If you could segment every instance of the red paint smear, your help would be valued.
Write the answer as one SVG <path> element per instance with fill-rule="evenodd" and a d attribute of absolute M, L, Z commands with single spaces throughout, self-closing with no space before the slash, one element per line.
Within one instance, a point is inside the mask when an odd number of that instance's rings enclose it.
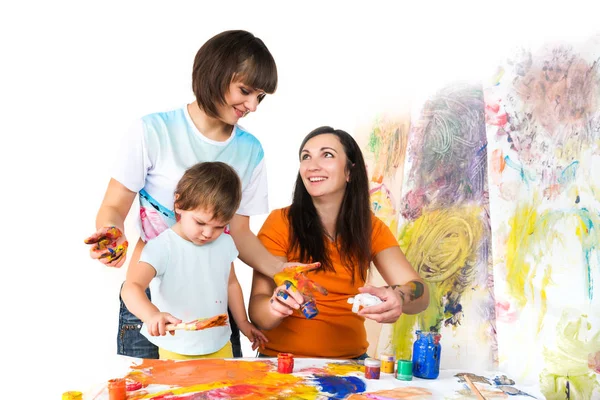
<path fill-rule="evenodd" d="M 258 387 L 255 385 L 247 385 L 243 384 L 228 387 L 210 390 L 202 393 L 207 395 L 208 398 L 221 398 L 225 399 L 242 398 L 245 400 L 258 400 L 263 399 L 269 395 L 277 395 L 281 394 L 282 388 L 280 387 L 268 387 L 264 386 Z"/>
<path fill-rule="evenodd" d="M 128 379 L 138 381 L 145 385 L 153 384 L 174 385 L 185 387 L 195 385 L 219 382 L 233 385 L 242 383 L 251 379 L 263 379 L 274 367 L 272 362 L 255 361 L 251 362 L 239 361 L 228 361 L 221 359 L 206 359 L 179 361 L 169 360 L 159 360 L 145 359 L 141 364 L 132 366 L 133 372 L 128 375 Z M 143 370 L 141 375 L 137 370 Z"/>
<path fill-rule="evenodd" d="M 141 382 L 130 380 L 132 379 L 127 379 L 126 384 L 126 391 L 135 391 L 140 389 L 144 386 L 143 385 Z"/>
<path fill-rule="evenodd" d="M 497 301 L 496 304 L 496 318 L 500 321 L 506 323 L 511 323 L 515 322 L 517 318 L 517 314 L 514 310 L 510 310 L 511 306 L 510 302 L 504 301 Z"/>
<path fill-rule="evenodd" d="M 501 100 L 496 98 L 491 99 L 489 93 L 484 93 L 485 111 L 485 122 L 490 125 L 493 125 L 501 127 L 506 125 L 508 117 L 506 112 L 501 109 L 501 105 L 499 104 Z"/>

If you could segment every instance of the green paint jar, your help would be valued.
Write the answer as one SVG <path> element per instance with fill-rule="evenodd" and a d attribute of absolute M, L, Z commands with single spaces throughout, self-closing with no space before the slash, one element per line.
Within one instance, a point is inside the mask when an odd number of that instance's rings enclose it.
<path fill-rule="evenodd" d="M 397 363 L 396 375 L 396 379 L 404 381 L 411 381 L 413 376 L 412 373 L 412 361 L 408 360 L 398 360 Z"/>

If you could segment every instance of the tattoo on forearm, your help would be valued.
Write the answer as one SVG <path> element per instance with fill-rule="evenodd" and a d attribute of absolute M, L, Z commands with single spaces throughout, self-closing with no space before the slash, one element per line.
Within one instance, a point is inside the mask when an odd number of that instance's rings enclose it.
<path fill-rule="evenodd" d="M 411 281 L 403 285 L 396 285 L 386 286 L 396 291 L 402 296 L 403 302 L 406 302 L 408 296 L 408 301 L 415 301 L 423 295 L 424 291 L 424 287 L 422 282 L 418 281 Z"/>

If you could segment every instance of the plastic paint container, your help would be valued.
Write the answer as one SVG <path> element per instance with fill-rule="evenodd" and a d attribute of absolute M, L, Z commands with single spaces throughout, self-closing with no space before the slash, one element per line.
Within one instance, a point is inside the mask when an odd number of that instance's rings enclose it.
<path fill-rule="evenodd" d="M 376 359 L 370 358 L 368 358 L 364 360 L 365 372 L 365 378 L 368 379 L 380 379 L 381 365 L 381 361 Z"/>
<path fill-rule="evenodd" d="M 300 308 L 302 312 L 307 319 L 311 319 L 315 317 L 319 312 L 317 308 L 316 303 L 314 300 L 309 300 L 301 305 Z"/>
<path fill-rule="evenodd" d="M 62 400 L 82 400 L 83 393 L 78 391 L 67 391 L 69 392 L 64 392 L 62 395 Z"/>
<path fill-rule="evenodd" d="M 404 381 L 411 381 L 412 379 L 412 370 L 413 368 L 412 361 L 408 360 L 398 360 L 397 362 L 397 366 L 396 379 Z"/>
<path fill-rule="evenodd" d="M 294 366 L 294 358 L 293 354 L 289 353 L 279 353 L 278 356 L 278 366 L 277 371 L 280 373 L 289 374 L 293 372 Z"/>
<path fill-rule="evenodd" d="M 395 371 L 395 356 L 391 354 L 383 354 L 380 356 L 381 364 L 381 372 L 384 373 L 389 374 L 393 374 Z"/>
<path fill-rule="evenodd" d="M 122 378 L 117 379 L 112 379 L 108 381 L 109 400 L 126 400 L 126 379 Z"/>

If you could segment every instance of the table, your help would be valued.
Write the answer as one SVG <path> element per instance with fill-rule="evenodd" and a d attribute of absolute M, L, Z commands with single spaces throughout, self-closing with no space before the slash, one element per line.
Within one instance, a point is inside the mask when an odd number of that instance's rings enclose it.
<path fill-rule="evenodd" d="M 186 361 L 144 360 L 120 356 L 113 378 L 127 378 L 129 383 L 141 382 L 146 386 L 138 390 L 128 392 L 127 400 L 159 398 L 163 400 L 172 399 L 263 399 L 275 398 L 326 399 L 332 398 L 356 400 L 367 399 L 453 399 L 476 398 L 467 385 L 456 377 L 457 373 L 475 373 L 475 371 L 441 370 L 439 378 L 432 380 L 415 378 L 411 381 L 402 381 L 395 379 L 394 375 L 381 373 L 379 380 L 366 380 L 364 374 L 364 365 L 354 361 L 327 359 L 295 358 L 294 374 L 281 374 L 277 372 L 277 358 L 205 359 Z M 503 375 L 498 372 L 489 371 L 475 374 L 488 379 L 492 384 L 477 382 L 477 378 L 471 378 L 486 399 L 510 397 L 516 399 L 532 398 L 524 395 L 514 395 L 508 396 L 493 384 L 493 378 Z M 109 398 L 107 383 L 103 382 L 83 395 L 85 399 L 103 400 Z M 517 385 L 510 385 L 539 399 L 544 398 L 537 387 Z"/>

